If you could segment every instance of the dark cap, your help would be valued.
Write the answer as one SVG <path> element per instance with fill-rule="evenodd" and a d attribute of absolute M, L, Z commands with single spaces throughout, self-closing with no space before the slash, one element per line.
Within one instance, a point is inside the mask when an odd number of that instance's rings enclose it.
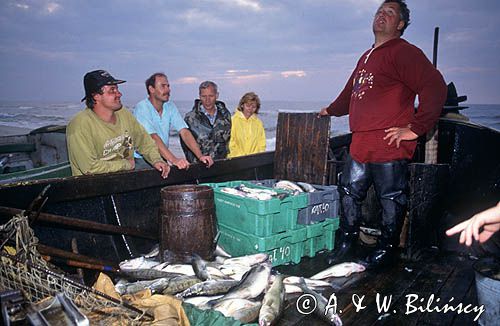
<path fill-rule="evenodd" d="M 95 70 L 85 74 L 84 79 L 85 97 L 81 101 L 83 102 L 88 97 L 95 93 L 99 92 L 102 87 L 106 85 L 113 85 L 120 84 L 126 82 L 123 80 L 118 80 L 111 76 L 107 71 L 103 70 Z"/>

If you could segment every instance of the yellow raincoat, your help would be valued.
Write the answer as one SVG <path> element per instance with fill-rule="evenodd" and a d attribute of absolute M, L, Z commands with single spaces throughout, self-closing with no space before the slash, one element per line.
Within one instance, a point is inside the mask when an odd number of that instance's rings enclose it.
<path fill-rule="evenodd" d="M 237 110 L 232 117 L 231 135 L 229 145 L 229 152 L 228 156 L 229 158 L 263 152 L 266 150 L 266 143 L 265 132 L 262 121 L 254 114 L 247 119 L 245 117 L 241 111 Z"/>

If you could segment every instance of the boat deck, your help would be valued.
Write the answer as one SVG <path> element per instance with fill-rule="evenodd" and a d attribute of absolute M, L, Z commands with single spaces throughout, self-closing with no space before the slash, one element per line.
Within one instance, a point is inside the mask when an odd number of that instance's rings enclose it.
<path fill-rule="evenodd" d="M 472 265 L 473 261 L 464 256 L 454 254 L 433 253 L 429 252 L 418 261 L 403 260 L 391 267 L 379 272 L 369 271 L 341 278 L 334 279 L 332 289 L 327 289 L 323 294 L 328 300 L 333 293 L 337 299 L 337 310 L 344 325 L 441 325 L 471 325 L 478 312 L 479 307 L 472 311 L 478 305 Z M 315 316 L 300 314 L 296 307 L 297 299 L 289 300 L 284 314 L 278 325 L 328 325 Z M 321 257 L 310 259 L 304 258 L 301 263 L 295 266 L 285 266 L 277 268 L 283 273 L 308 276 L 312 276 L 316 271 L 325 269 L 327 265 Z M 391 305 L 387 310 L 379 309 L 377 303 L 377 294 L 381 304 L 384 300 Z M 443 309 L 445 304 L 457 308 L 455 312 L 451 311 L 445 313 Z M 461 302 L 464 309 L 469 304 L 467 311 L 457 314 Z M 415 298 L 419 297 L 413 302 L 408 303 L 409 298 Z M 364 296 L 361 305 L 357 302 Z M 318 262 L 326 265 L 318 267 Z M 356 309 L 362 305 L 365 309 Z M 436 312 L 437 308 L 442 312 Z"/>

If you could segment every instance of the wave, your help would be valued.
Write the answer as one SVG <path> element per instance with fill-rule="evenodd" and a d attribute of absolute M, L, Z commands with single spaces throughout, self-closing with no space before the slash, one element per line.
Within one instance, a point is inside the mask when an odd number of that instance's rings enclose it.
<path fill-rule="evenodd" d="M 66 120 L 66 118 L 62 116 L 47 115 L 39 114 L 16 113 L 15 113 L 0 113 L 0 119 L 6 118 L 9 119 L 20 119 L 28 121 L 47 120 Z"/>

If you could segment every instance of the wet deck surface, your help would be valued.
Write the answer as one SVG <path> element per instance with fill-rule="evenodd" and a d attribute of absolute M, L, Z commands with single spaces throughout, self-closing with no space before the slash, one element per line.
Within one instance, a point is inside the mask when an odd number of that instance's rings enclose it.
<path fill-rule="evenodd" d="M 322 293 L 328 300 L 333 294 L 337 299 L 337 310 L 344 325 L 475 325 L 474 319 L 478 312 L 471 309 L 478 306 L 472 266 L 474 262 L 466 257 L 453 254 L 426 253 L 424 258 L 415 262 L 402 260 L 394 266 L 378 272 L 372 271 L 367 271 L 347 277 L 334 279 L 332 289 L 327 289 Z M 313 315 L 301 315 L 296 308 L 297 299 L 293 299 L 288 302 L 285 312 L 278 325 L 328 325 Z M 320 256 L 313 259 L 303 259 L 299 265 L 277 268 L 282 272 L 288 274 L 310 276 L 328 267 Z M 436 307 L 443 308 L 445 304 L 457 308 L 461 302 L 464 307 L 470 304 L 468 313 L 446 312 L 436 312 Z M 355 294 L 360 298 L 364 297 L 360 305 L 365 308 L 358 311 L 352 299 Z M 388 309 L 378 308 L 377 303 L 377 294 L 381 304 L 384 299 L 391 304 Z M 428 312 L 426 308 L 433 295 L 435 299 L 428 305 L 434 312 Z M 412 298 L 417 298 L 414 302 L 409 302 Z"/>

